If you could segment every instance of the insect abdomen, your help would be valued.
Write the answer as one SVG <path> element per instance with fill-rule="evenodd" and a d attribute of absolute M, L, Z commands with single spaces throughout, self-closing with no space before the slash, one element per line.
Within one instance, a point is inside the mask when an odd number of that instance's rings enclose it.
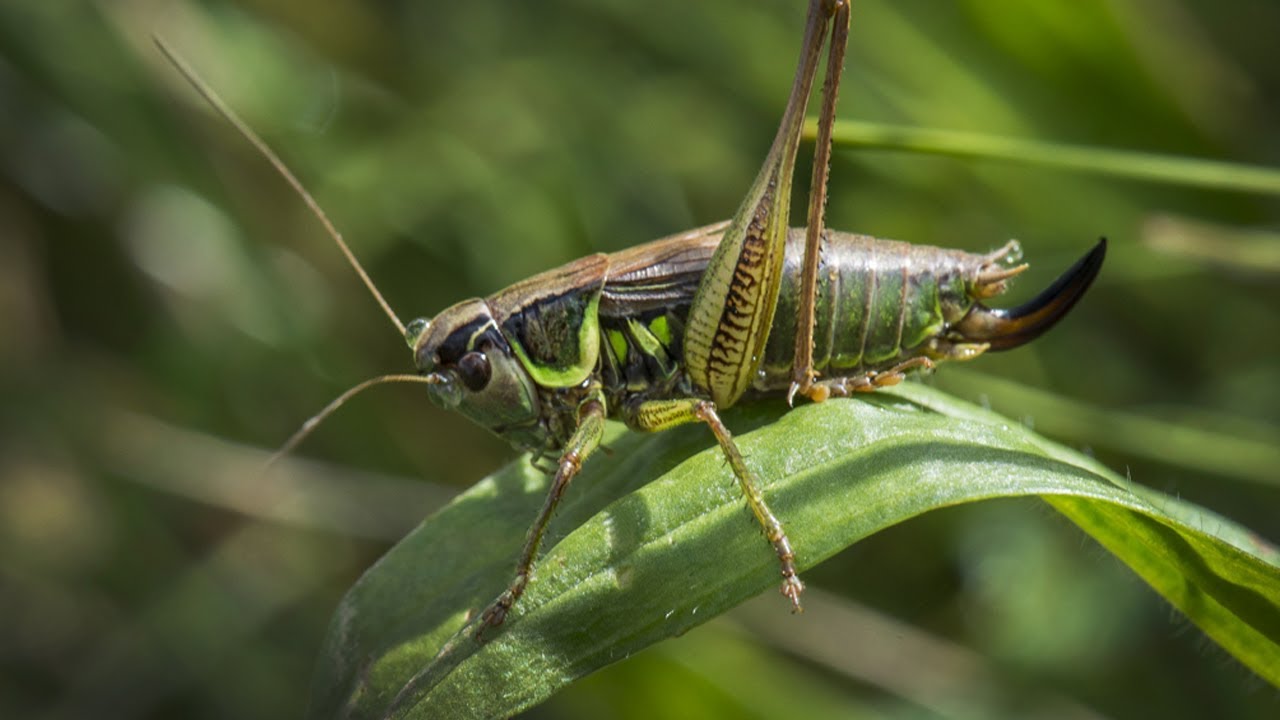
<path fill-rule="evenodd" d="M 825 377 L 847 376 L 891 366 L 921 353 L 923 344 L 942 333 L 949 323 L 962 318 L 974 301 L 968 294 L 966 276 L 972 276 L 990 257 L 869 237 L 829 231 L 823 244 L 816 303 L 814 345 L 814 368 Z M 788 242 L 782 287 L 757 389 L 768 390 L 791 377 L 803 245 L 800 233 L 794 230 Z"/>
<path fill-rule="evenodd" d="M 823 378 L 851 377 L 886 369 L 917 356 L 939 359 L 971 359 L 986 350 L 1004 350 L 1029 342 L 1063 318 L 1094 280 L 1105 257 L 1106 244 L 1103 240 L 1036 297 L 1016 308 L 992 310 L 981 301 L 1002 294 L 1007 280 L 1025 270 L 1015 241 L 985 255 L 830 231 L 824 234 L 815 309 L 814 366 Z M 612 254 L 600 303 L 600 325 L 604 334 L 599 373 L 613 404 L 635 394 L 686 396 L 689 390 L 681 372 L 684 327 L 694 292 L 725 225 L 720 223 Z M 790 385 L 804 239 L 802 229 L 790 230 L 777 309 L 754 390 L 767 393 L 786 390 Z"/>

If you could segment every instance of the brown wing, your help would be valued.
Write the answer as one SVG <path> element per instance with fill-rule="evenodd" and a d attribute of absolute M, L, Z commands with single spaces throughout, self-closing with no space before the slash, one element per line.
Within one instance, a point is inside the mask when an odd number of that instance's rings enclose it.
<path fill-rule="evenodd" d="M 710 258 L 728 222 L 724 221 L 667 237 L 609 255 L 609 275 L 601 299 L 601 313 L 612 317 L 635 316 L 660 308 L 690 303 Z"/>

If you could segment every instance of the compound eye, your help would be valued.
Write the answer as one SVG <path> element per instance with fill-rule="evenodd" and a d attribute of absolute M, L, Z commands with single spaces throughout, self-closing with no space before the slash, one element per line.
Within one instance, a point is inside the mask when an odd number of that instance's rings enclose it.
<path fill-rule="evenodd" d="M 491 375 L 491 365 L 483 352 L 469 352 L 461 357 L 457 364 L 457 370 L 460 377 L 467 388 L 473 392 L 477 392 L 484 389 L 490 381 Z"/>

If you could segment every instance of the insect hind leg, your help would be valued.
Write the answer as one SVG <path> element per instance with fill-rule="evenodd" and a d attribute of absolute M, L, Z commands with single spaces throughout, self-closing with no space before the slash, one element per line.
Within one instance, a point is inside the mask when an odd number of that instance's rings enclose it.
<path fill-rule="evenodd" d="M 802 267 L 799 313 L 795 338 L 792 381 L 787 394 L 788 404 L 792 404 L 796 394 L 804 395 L 817 403 L 825 400 L 828 394 L 817 380 L 813 357 L 813 335 L 816 311 L 817 280 L 824 227 L 835 109 L 850 27 L 850 0 L 829 0 L 827 9 L 831 14 L 831 34 L 818 124 L 808 208 L 804 259 Z"/>
<path fill-rule="evenodd" d="M 908 359 L 883 371 L 876 371 L 848 377 L 833 378 L 814 383 L 812 391 L 821 395 L 816 401 L 820 402 L 830 397 L 846 397 L 858 392 L 873 392 L 881 388 L 897 385 L 904 380 L 907 372 L 914 370 L 932 370 L 936 365 L 930 358 L 921 356 Z"/>

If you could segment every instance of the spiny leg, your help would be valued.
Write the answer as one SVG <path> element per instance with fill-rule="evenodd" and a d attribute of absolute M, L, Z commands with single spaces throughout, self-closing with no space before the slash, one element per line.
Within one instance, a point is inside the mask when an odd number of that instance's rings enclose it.
<path fill-rule="evenodd" d="M 800 291 L 800 302 L 795 340 L 792 382 L 787 395 L 788 404 L 792 404 L 795 394 L 800 393 L 819 403 L 826 398 L 826 393 L 813 384 L 817 375 L 813 368 L 813 337 L 818 268 L 820 259 L 820 245 L 825 228 L 825 214 L 835 107 L 844 61 L 850 24 L 850 0 L 835 0 L 821 112 L 819 116 L 807 219 L 805 248 Z"/>
<path fill-rule="evenodd" d="M 774 317 L 784 261 L 794 167 L 808 102 L 831 15 L 848 0 L 811 0 L 797 72 L 780 126 L 762 167 L 707 265 L 692 303 L 684 339 L 685 368 L 693 385 L 721 407 L 730 407 L 755 380 Z"/>
<path fill-rule="evenodd" d="M 936 365 L 930 358 L 922 356 L 908 359 L 883 371 L 871 372 L 862 375 L 824 380 L 813 385 L 813 392 L 820 394 L 820 398 L 814 398 L 818 402 L 822 402 L 830 396 L 847 397 L 855 392 L 873 392 L 878 389 L 899 384 L 905 377 L 906 372 L 917 369 L 930 370 Z"/>
<path fill-rule="evenodd" d="M 474 637 L 479 641 L 486 630 L 501 625 L 512 607 L 522 595 L 529 581 L 537 554 L 548 524 L 564 492 L 587 458 L 598 447 L 603 434 L 606 414 L 603 396 L 598 391 L 579 405 L 577 426 L 560 457 L 554 478 L 539 514 L 530 528 L 515 570 L 515 578 L 507 589 L 483 613 Z"/>
<path fill-rule="evenodd" d="M 695 421 L 706 423 L 713 433 L 736 477 L 752 512 L 758 521 L 767 540 L 771 543 L 779 560 L 782 579 L 781 592 L 792 602 L 793 612 L 802 612 L 800 596 L 804 586 L 798 577 L 793 550 L 780 522 L 767 505 L 762 492 L 760 481 L 746 464 L 729 431 L 718 416 L 715 404 L 711 401 L 694 398 L 647 401 L 630 410 L 627 419 L 629 425 L 637 430 L 656 431 Z"/>
<path fill-rule="evenodd" d="M 932 370 L 938 361 L 959 361 L 970 360 L 982 354 L 989 346 L 985 343 L 965 343 L 935 338 L 926 346 L 925 355 L 907 359 L 885 370 L 865 373 L 860 375 L 820 381 L 813 385 L 813 391 L 820 395 L 815 401 L 820 402 L 831 396 L 846 397 L 855 392 L 872 392 L 880 388 L 896 385 L 903 381 L 907 372 L 918 369 L 924 371 Z"/>

